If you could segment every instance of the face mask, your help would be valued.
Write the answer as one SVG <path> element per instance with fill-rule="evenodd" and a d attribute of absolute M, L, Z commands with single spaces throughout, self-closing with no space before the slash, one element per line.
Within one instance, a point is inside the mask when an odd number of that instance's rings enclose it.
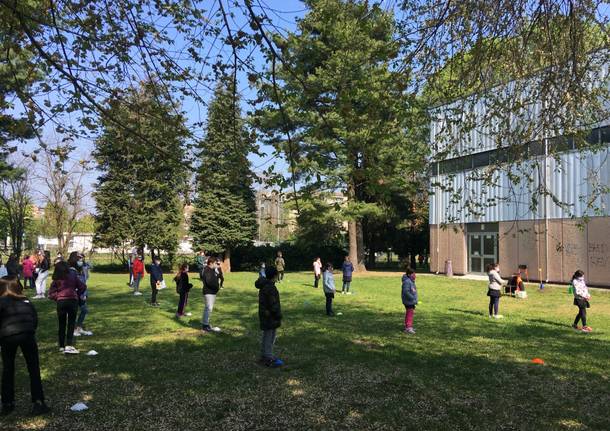
<path fill-rule="evenodd" d="M 83 266 L 84 262 L 80 260 L 77 262 L 77 264 L 80 268 L 81 267 Z"/>

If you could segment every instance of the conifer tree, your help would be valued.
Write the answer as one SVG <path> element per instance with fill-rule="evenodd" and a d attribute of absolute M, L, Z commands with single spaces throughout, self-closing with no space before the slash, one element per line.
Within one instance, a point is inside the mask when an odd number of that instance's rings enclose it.
<path fill-rule="evenodd" d="M 94 194 L 96 201 L 96 239 L 98 244 L 116 248 L 123 248 L 130 243 L 142 248 L 147 247 L 153 252 L 165 251 L 171 255 L 177 249 L 180 224 L 183 220 L 183 201 L 180 194 L 185 188 L 189 170 L 185 163 L 185 144 L 188 133 L 183 115 L 176 112 L 173 103 L 159 95 L 154 82 L 142 83 L 140 88 L 131 90 L 122 98 L 117 98 L 109 101 L 109 110 L 112 120 L 102 119 L 103 135 L 97 140 L 94 156 L 101 174 Z M 122 122 L 130 125 L 137 131 L 137 135 L 115 125 L 117 117 Z"/>
<path fill-rule="evenodd" d="M 247 155 L 256 148 L 246 129 L 239 104 L 239 99 L 234 91 L 234 85 L 230 77 L 218 81 L 213 100 L 209 105 L 206 137 L 198 143 L 196 155 L 200 162 L 197 175 L 197 194 L 194 201 L 195 209 L 192 217 L 190 229 L 195 247 L 216 253 L 224 253 L 226 270 L 230 270 L 230 260 L 231 250 L 238 246 L 251 242 L 256 234 L 256 219 L 255 196 L 252 187 L 254 177 Z"/>

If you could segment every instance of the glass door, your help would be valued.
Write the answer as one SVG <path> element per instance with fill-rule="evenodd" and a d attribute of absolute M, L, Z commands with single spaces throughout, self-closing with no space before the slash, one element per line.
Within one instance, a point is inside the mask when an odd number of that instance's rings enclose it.
<path fill-rule="evenodd" d="M 474 273 L 484 273 L 487 265 L 498 261 L 498 233 L 490 233 L 482 232 L 480 233 L 472 233 L 468 234 L 468 252 L 469 272 Z"/>

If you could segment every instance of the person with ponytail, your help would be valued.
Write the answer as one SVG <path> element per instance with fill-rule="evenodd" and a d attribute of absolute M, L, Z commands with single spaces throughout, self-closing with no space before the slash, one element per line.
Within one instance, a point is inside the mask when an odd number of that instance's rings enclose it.
<path fill-rule="evenodd" d="M 590 306 L 589 301 L 591 297 L 587 286 L 584 279 L 584 272 L 578 269 L 573 275 L 572 280 L 572 284 L 574 288 L 574 299 L 573 304 L 580 308 L 572 326 L 575 330 L 587 333 L 591 332 L 592 328 L 587 325 L 587 315 L 586 311 Z M 579 321 L 581 321 L 583 326 L 582 327 L 578 326 Z"/>
<path fill-rule="evenodd" d="M 184 310 L 188 302 L 188 295 L 193 285 L 189 281 L 188 270 L 189 272 L 189 267 L 187 263 L 183 263 L 180 268 L 177 274 L 175 275 L 174 280 L 176 283 L 176 291 L 179 295 L 180 299 L 179 298 L 178 308 L 176 313 L 176 317 L 179 318 L 186 316 L 191 316 L 191 313 L 185 313 Z"/>

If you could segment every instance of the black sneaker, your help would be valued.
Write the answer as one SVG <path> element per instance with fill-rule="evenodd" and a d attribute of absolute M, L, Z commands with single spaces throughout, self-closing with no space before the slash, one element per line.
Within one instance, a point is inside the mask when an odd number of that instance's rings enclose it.
<path fill-rule="evenodd" d="M 32 415 L 37 416 L 46 414 L 50 412 L 50 409 L 44 402 L 38 401 L 34 403 L 33 404 L 32 411 Z"/>
<path fill-rule="evenodd" d="M 207 326 L 203 326 L 202 328 L 202 332 L 207 333 L 211 332 L 212 330 L 210 326 L 209 325 Z"/>
<path fill-rule="evenodd" d="M 2 416 L 6 416 L 13 412 L 15 408 L 15 404 L 3 404 L 2 407 L 0 414 Z"/>

